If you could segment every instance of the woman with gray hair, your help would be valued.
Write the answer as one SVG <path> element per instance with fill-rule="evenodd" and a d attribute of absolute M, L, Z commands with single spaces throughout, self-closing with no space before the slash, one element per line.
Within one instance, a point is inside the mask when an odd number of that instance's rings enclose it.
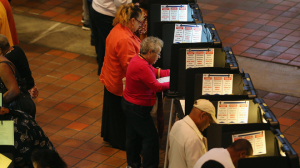
<path fill-rule="evenodd" d="M 159 161 L 159 141 L 158 134 L 150 113 L 156 101 L 156 92 L 160 92 L 169 89 L 169 82 L 159 83 L 156 78 L 159 77 L 165 77 L 170 75 L 170 70 L 163 70 L 155 68 L 152 66 L 160 57 L 160 53 L 163 46 L 163 41 L 155 37 L 146 37 L 141 44 L 140 54 L 138 54 L 132 58 L 127 68 L 125 89 L 123 93 L 122 106 L 126 116 L 127 121 L 126 130 L 126 150 L 128 167 L 138 168 L 142 166 L 144 168 L 153 167 L 158 167 Z M 141 159 L 140 154 L 142 150 L 143 163 L 141 166 Z"/>

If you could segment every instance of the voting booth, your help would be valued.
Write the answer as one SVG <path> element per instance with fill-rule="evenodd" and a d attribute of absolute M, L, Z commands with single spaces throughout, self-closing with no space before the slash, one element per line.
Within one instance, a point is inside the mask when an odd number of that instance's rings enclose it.
<path fill-rule="evenodd" d="M 173 53 L 173 48 L 180 48 L 188 46 L 194 43 L 193 47 L 202 48 L 222 48 L 222 44 L 217 32 L 213 24 L 197 23 L 189 23 L 189 24 L 180 22 L 182 23 L 171 23 L 163 25 L 162 30 L 162 40 L 164 41 L 164 45 L 162 51 L 162 55 L 161 59 L 159 59 L 157 63 L 159 67 L 166 69 L 170 69 L 171 60 L 172 56 L 177 53 Z M 186 43 L 186 45 L 178 45 Z"/>
<path fill-rule="evenodd" d="M 194 101 L 198 99 L 207 99 L 211 101 L 215 101 L 224 100 L 222 101 L 230 100 L 234 100 L 254 98 L 257 96 L 250 77 L 249 74 L 245 73 L 233 74 L 229 74 L 225 72 L 219 71 L 219 73 L 205 73 L 199 68 L 192 69 L 187 69 L 186 74 L 185 95 L 185 115 L 188 115 L 192 108 Z"/>
<path fill-rule="evenodd" d="M 280 131 L 279 129 L 271 129 L 272 133 L 269 134 L 270 137 L 266 137 L 266 149 L 268 156 L 258 155 L 256 155 L 253 157 L 242 159 L 239 160 L 238 164 L 239 168 L 254 168 L 252 167 L 259 168 L 298 168 L 299 166 L 299 161 L 297 153 L 295 151 L 284 136 Z M 269 141 L 267 140 L 271 140 L 271 144 L 269 146 Z M 274 141 L 274 145 L 273 146 L 272 141 Z"/>
<path fill-rule="evenodd" d="M 160 37 L 161 39 L 162 33 L 162 26 L 165 24 L 172 22 L 180 22 L 193 23 L 197 22 L 202 23 L 202 14 L 200 9 L 197 3 L 189 2 L 185 0 L 172 0 L 171 2 L 159 1 L 157 2 L 153 1 L 149 1 L 148 10 L 148 16 L 147 20 L 148 22 L 147 35 L 149 36 L 153 36 Z"/>
<path fill-rule="evenodd" d="M 238 64 L 234 55 L 230 47 L 216 48 L 200 48 L 198 43 L 183 43 L 181 44 L 174 44 L 172 48 L 172 52 L 170 72 L 170 90 L 167 94 L 172 95 L 179 97 L 185 96 L 185 86 L 186 80 L 182 80 L 186 78 L 186 70 L 193 68 L 201 68 L 202 73 L 216 73 L 221 72 L 239 74 L 239 69 Z"/>
<path fill-rule="evenodd" d="M 208 135 L 207 139 L 208 143 L 208 149 L 221 147 L 226 148 L 236 140 L 239 139 L 247 139 L 251 143 L 253 150 L 253 156 L 249 158 L 245 159 L 241 159 L 239 162 L 239 168 L 295 168 L 299 168 L 299 163 L 298 156 L 291 146 L 281 133 L 279 129 L 274 129 L 263 123 L 257 124 L 251 123 L 253 124 L 240 124 L 239 126 L 230 124 L 226 125 L 219 125 L 222 129 L 215 129 L 215 136 Z"/>
<path fill-rule="evenodd" d="M 2 120 L 0 119 L 0 161 L 0 167 L 7 168 L 14 168 L 14 161 L 13 163 L 14 157 L 14 134 L 14 122 L 9 120 Z M 2 93 L 0 93 L 0 107 L 2 107 L 3 97 Z"/>

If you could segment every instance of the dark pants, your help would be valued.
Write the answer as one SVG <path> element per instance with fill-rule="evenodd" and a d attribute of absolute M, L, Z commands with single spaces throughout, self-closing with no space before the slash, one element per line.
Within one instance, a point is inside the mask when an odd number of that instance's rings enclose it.
<path fill-rule="evenodd" d="M 143 158 L 143 162 L 142 167 L 145 168 L 157 168 L 159 163 L 159 141 L 158 134 L 150 113 L 152 109 L 152 106 L 142 106 L 133 104 L 129 102 L 122 98 L 122 108 L 125 113 L 127 121 L 126 128 L 126 145 L 127 161 L 128 165 L 134 168 L 141 168 L 141 161 L 140 152 Z"/>
<path fill-rule="evenodd" d="M 105 52 L 105 45 L 106 39 L 108 35 L 113 27 L 112 24 L 114 17 L 109 16 L 99 13 L 92 8 L 94 7 L 91 7 L 90 10 L 90 19 L 92 32 L 94 36 L 95 42 L 95 48 L 97 56 L 98 70 L 98 75 L 100 75 L 104 60 Z"/>
<path fill-rule="evenodd" d="M 125 150 L 126 146 L 126 117 L 122 109 L 121 105 L 121 101 L 122 97 L 120 96 L 115 95 L 111 93 L 104 86 L 104 92 L 103 107 L 102 118 L 101 137 L 103 137 L 103 140 L 110 143 L 110 144 L 113 148 L 117 148 L 123 150 Z"/>

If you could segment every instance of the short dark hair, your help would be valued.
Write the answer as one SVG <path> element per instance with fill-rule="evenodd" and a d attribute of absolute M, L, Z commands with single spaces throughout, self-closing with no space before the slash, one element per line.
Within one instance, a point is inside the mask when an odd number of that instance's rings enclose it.
<path fill-rule="evenodd" d="M 220 163 L 214 160 L 209 160 L 205 162 L 201 167 L 202 168 L 224 168 L 224 166 Z"/>
<path fill-rule="evenodd" d="M 66 164 L 59 155 L 56 151 L 48 149 L 38 149 L 32 152 L 31 158 L 32 162 L 36 162 L 41 168 L 67 168 L 67 166 Z"/>
<path fill-rule="evenodd" d="M 10 45 L 8 40 L 6 36 L 2 34 L 0 34 L 0 49 L 2 50 L 6 50 L 10 48 Z"/>
<path fill-rule="evenodd" d="M 253 149 L 251 144 L 248 140 L 244 139 L 239 139 L 237 140 L 228 147 L 232 148 L 235 151 L 241 151 L 245 150 L 246 151 L 246 155 L 249 156 L 251 156 L 253 153 Z"/>

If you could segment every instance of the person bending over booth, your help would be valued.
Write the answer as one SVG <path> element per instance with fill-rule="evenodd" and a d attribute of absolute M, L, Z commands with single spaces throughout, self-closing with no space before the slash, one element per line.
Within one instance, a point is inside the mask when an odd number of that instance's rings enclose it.
<path fill-rule="evenodd" d="M 248 140 L 244 139 L 239 139 L 232 143 L 227 149 L 221 148 L 214 148 L 210 150 L 201 157 L 200 158 L 196 163 L 194 167 L 195 168 L 202 168 L 204 164 L 205 164 L 210 160 L 214 160 L 220 163 L 226 168 L 237 168 L 238 166 L 238 162 L 240 158 L 246 158 L 253 155 L 253 151 L 251 143 Z"/>
<path fill-rule="evenodd" d="M 118 11 L 114 20 L 113 19 L 114 28 L 110 32 L 106 40 L 106 45 L 105 56 L 103 66 L 101 71 L 100 80 L 104 85 L 104 93 L 102 122 L 101 135 L 104 141 L 109 142 L 112 147 L 120 149 L 125 151 L 126 133 L 126 118 L 124 113 L 121 107 L 121 102 L 123 91 L 123 84 L 122 80 L 126 74 L 127 67 L 132 57 L 133 57 L 140 52 L 140 40 L 134 33 L 139 27 L 142 20 L 142 12 L 138 7 L 131 3 L 131 4 L 121 6 Z"/>
<path fill-rule="evenodd" d="M 212 123 L 217 123 L 217 120 L 215 116 L 215 108 L 213 104 L 209 101 L 205 99 L 199 99 L 195 101 L 195 102 L 191 111 L 189 115 L 185 116 L 182 120 L 175 122 L 170 132 L 169 137 L 169 145 L 170 143 L 168 155 L 169 161 L 169 168 L 178 168 L 176 167 L 185 168 L 192 168 L 195 164 L 199 158 L 207 152 L 207 142 L 206 138 L 202 135 L 200 131 L 202 131 L 208 127 Z"/>
<path fill-rule="evenodd" d="M 158 134 L 150 113 L 156 101 L 156 92 L 160 92 L 169 89 L 169 82 L 159 83 L 156 78 L 159 77 L 165 77 L 170 75 L 170 70 L 163 70 L 155 68 L 152 66 L 160 57 L 160 53 L 163 46 L 163 41 L 155 37 L 147 37 L 142 41 L 140 54 L 138 54 L 132 58 L 128 66 L 126 74 L 126 83 L 122 101 L 122 107 L 125 113 L 127 121 L 126 130 L 127 135 L 126 138 L 126 150 L 128 167 L 137 168 L 143 167 L 144 168 L 154 168 L 158 167 L 159 161 L 159 139 Z M 141 159 L 140 154 L 142 151 L 143 163 L 141 166 Z"/>

